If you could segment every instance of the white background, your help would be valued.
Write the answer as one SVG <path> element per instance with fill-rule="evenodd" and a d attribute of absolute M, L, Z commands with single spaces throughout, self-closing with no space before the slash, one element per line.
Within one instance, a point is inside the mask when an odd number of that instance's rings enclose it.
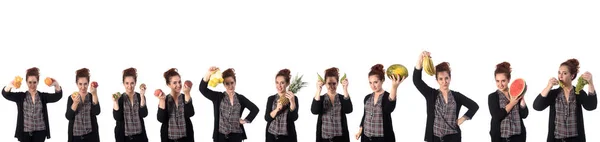
<path fill-rule="evenodd" d="M 352 137 L 357 131 L 363 107 L 362 100 L 370 91 L 367 76 L 371 66 L 379 62 L 387 66 L 396 63 L 407 65 L 412 78 L 412 70 L 421 50 L 431 50 L 434 64 L 449 61 L 452 69 L 451 89 L 461 92 L 477 102 L 480 107 L 474 118 L 461 126 L 465 142 L 489 141 L 489 115 L 486 96 L 496 90 L 493 73 L 496 63 L 509 60 L 513 66 L 513 79 L 520 77 L 526 78 L 529 88 L 525 97 L 531 113 L 524 121 L 528 131 L 528 141 L 535 142 L 545 141 L 547 132 L 548 110 L 536 111 L 531 107 L 535 97 L 544 87 L 550 77 L 556 77 L 559 64 L 572 57 L 581 61 L 581 70 L 599 76 L 598 53 L 591 51 L 600 46 L 600 21 L 598 17 L 600 2 L 594 1 L 560 3 L 551 1 L 492 2 L 472 1 L 435 2 L 431 1 L 404 1 L 400 2 L 380 1 L 361 2 L 353 1 L 304 1 L 300 2 L 278 1 L 204 1 L 200 2 L 180 1 L 161 2 L 107 1 L 98 2 L 84 1 L 1 1 L 0 6 L 0 58 L 2 62 L 0 73 L 0 83 L 3 87 L 17 75 L 25 76 L 25 70 L 33 66 L 41 68 L 41 78 L 54 77 L 62 84 L 65 94 L 59 102 L 48 105 L 52 137 L 48 142 L 66 142 L 68 121 L 64 116 L 68 94 L 76 90 L 75 71 L 83 66 L 91 69 L 91 80 L 99 82 L 101 113 L 98 117 L 101 141 L 114 141 L 111 93 L 125 91 L 121 81 L 122 70 L 135 66 L 139 72 L 138 84 L 147 83 L 149 114 L 145 119 L 149 138 L 154 142 L 158 141 L 160 124 L 156 119 L 157 99 L 151 95 L 154 89 L 168 89 L 161 74 L 172 67 L 178 68 L 184 80 L 193 80 L 192 92 L 196 113 L 192 119 L 196 133 L 196 141 L 210 141 L 213 128 L 212 103 L 200 95 L 197 86 L 210 65 L 215 65 L 221 68 L 235 67 L 238 76 L 237 91 L 252 100 L 261 110 L 253 123 L 245 125 L 249 142 L 263 142 L 266 123 L 264 117 L 267 97 L 276 92 L 274 81 L 275 75 L 280 69 L 289 68 L 294 73 L 304 74 L 309 85 L 298 93 L 301 117 L 296 122 L 299 141 L 314 141 L 317 116 L 310 113 L 310 106 L 315 90 L 316 73 L 333 66 L 348 74 L 349 87 L 355 111 L 347 116 Z M 392 115 L 397 141 L 423 141 L 426 115 L 424 99 L 409 79 L 399 86 L 398 105 Z M 0 141 L 17 141 L 13 138 L 17 112 L 15 103 L 0 98 L 1 118 Z M 600 111 L 583 111 L 588 141 L 600 141 L 599 129 Z M 423 76 L 424 81 L 434 88 L 439 87 L 432 76 Z M 42 91 L 52 91 L 41 83 L 38 88 Z M 385 89 L 389 91 L 390 81 L 385 81 Z M 21 91 L 28 89 L 24 83 Z M 222 91 L 224 87 L 220 86 L 216 89 Z"/>

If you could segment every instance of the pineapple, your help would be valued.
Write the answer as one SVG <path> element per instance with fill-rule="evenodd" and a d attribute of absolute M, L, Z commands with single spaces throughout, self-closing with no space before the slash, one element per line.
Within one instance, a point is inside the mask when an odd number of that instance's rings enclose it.
<path fill-rule="evenodd" d="M 306 86 L 307 82 L 303 82 L 302 79 L 303 75 L 298 77 L 298 75 L 296 75 L 290 84 L 288 88 L 289 91 L 295 94 L 302 88 Z M 287 105 L 289 103 L 289 99 L 284 97 L 280 97 L 278 101 L 280 103 L 283 105 Z"/>

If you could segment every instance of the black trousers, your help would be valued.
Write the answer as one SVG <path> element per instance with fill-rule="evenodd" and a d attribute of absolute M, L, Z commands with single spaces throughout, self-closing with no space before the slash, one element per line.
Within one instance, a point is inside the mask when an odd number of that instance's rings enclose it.
<path fill-rule="evenodd" d="M 339 136 L 335 137 L 334 137 L 330 139 L 321 139 L 321 142 L 344 142 L 343 139 L 344 141 L 343 137 Z"/>
<path fill-rule="evenodd" d="M 175 140 L 168 139 L 168 142 L 190 142 L 193 141 L 188 138 L 188 137 L 185 137 Z"/>
<path fill-rule="evenodd" d="M 72 138 L 73 142 L 100 142 L 96 140 L 100 139 L 99 138 L 93 135 L 93 131 L 92 133 L 81 136 L 73 136 Z"/>
<path fill-rule="evenodd" d="M 526 142 L 525 136 L 519 135 L 514 135 L 508 138 L 501 138 L 501 141 L 499 142 Z"/>
<path fill-rule="evenodd" d="M 577 138 L 575 137 L 571 137 L 571 138 L 557 139 L 554 140 L 557 142 L 577 142 Z"/>
<path fill-rule="evenodd" d="M 452 135 L 448 135 L 441 137 L 434 136 L 433 142 L 461 142 L 461 138 L 459 134 L 450 134 Z"/>
<path fill-rule="evenodd" d="M 33 132 L 23 132 L 23 136 L 21 140 L 21 142 L 44 142 L 46 139 L 45 131 L 37 131 Z"/>
<path fill-rule="evenodd" d="M 266 142 L 287 142 L 291 141 L 291 138 L 287 136 L 277 135 L 277 136 L 270 133 L 267 133 Z"/>
<path fill-rule="evenodd" d="M 363 135 L 361 137 L 361 142 L 386 142 L 384 138 L 382 137 L 370 137 Z"/>
<path fill-rule="evenodd" d="M 139 134 L 137 135 L 129 136 L 125 136 L 124 138 L 124 142 L 148 142 L 148 139 L 143 136 L 144 135 Z"/>
<path fill-rule="evenodd" d="M 242 142 L 242 134 L 236 133 L 231 133 L 227 135 L 219 133 L 216 140 L 214 141 L 217 142 Z"/>

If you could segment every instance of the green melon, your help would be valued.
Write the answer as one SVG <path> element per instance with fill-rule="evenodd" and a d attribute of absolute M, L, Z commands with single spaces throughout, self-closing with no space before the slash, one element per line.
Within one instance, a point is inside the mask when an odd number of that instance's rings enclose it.
<path fill-rule="evenodd" d="M 392 75 L 398 75 L 401 77 L 399 78 L 407 77 L 409 75 L 406 67 L 400 64 L 394 64 L 390 66 L 389 66 L 386 71 L 387 77 L 391 79 Z"/>

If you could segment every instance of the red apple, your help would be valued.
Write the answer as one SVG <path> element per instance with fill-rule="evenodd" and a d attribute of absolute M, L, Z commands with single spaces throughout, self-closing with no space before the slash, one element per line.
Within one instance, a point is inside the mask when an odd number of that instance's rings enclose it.
<path fill-rule="evenodd" d="M 98 87 L 98 83 L 95 81 L 94 80 L 91 84 L 92 87 L 97 88 Z"/>
<path fill-rule="evenodd" d="M 192 83 L 190 80 L 186 80 L 185 83 L 185 85 L 191 88 L 193 84 Z"/>
<path fill-rule="evenodd" d="M 161 89 L 156 89 L 154 93 L 155 96 L 157 97 L 161 95 L 163 93 Z"/>

